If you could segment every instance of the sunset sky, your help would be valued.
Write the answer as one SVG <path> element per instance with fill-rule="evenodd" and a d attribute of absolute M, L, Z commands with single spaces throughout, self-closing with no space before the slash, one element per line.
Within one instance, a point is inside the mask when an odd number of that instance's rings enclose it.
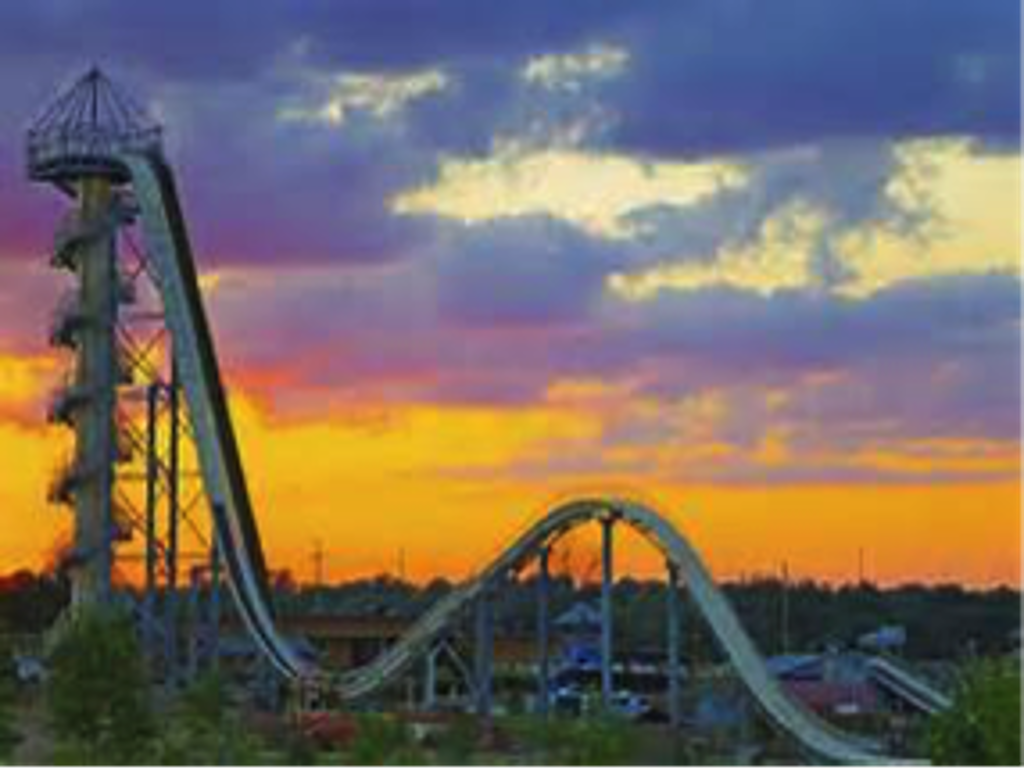
<path fill-rule="evenodd" d="M 46 503 L 46 483 L 66 447 L 65 432 L 45 425 L 45 402 L 67 363 L 46 346 L 48 318 L 68 279 L 47 267 L 51 233 L 64 201 L 23 178 L 24 128 L 58 90 L 95 61 L 166 126 L 166 149 L 177 171 L 269 560 L 307 580 L 313 543 L 322 540 L 331 579 L 393 570 L 401 550 L 411 577 L 467 575 L 555 499 L 609 488 L 647 498 L 682 527 L 722 577 L 775 572 L 785 560 L 792 576 L 854 580 L 862 551 L 868 577 L 887 583 L 909 580 L 1020 584 L 1020 4 L 1014 0 L 698 1 L 482 0 L 210 0 L 188 3 L 36 1 L 0 4 L 0 571 L 42 564 L 70 514 Z M 657 564 L 638 544 L 625 544 L 625 563 L 643 575 Z"/>

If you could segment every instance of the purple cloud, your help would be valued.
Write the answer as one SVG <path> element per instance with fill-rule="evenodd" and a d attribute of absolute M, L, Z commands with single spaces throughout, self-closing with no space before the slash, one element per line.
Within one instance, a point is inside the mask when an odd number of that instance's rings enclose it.
<path fill-rule="evenodd" d="M 993 136 L 1017 143 L 1020 131 L 1020 4 L 1009 0 L 999 0 L 981 5 L 955 0 L 871 0 L 835 7 L 808 0 L 789 0 L 779 3 L 735 2 L 724 5 L 714 2 L 664 4 L 656 23 L 631 29 L 627 39 L 635 57 L 624 79 L 617 81 L 613 101 L 623 109 L 618 141 L 635 150 L 665 154 L 695 154 L 738 151 L 811 142 L 830 137 L 894 137 L 959 134 Z"/>
<path fill-rule="evenodd" d="M 476 0 L 329 0 L 159 4 L 37 2 L 0 4 L 0 258 L 6 271 L 44 257 L 61 201 L 48 191 L 30 190 L 23 175 L 23 130 L 58 82 L 97 60 L 168 122 L 168 151 L 178 168 L 201 265 L 256 280 L 213 293 L 214 318 L 229 369 L 247 385 L 309 408 L 362 395 L 392 402 L 476 403 L 507 406 L 542 403 L 552 383 L 569 379 L 628 382 L 628 392 L 667 407 L 690 395 L 735 386 L 794 388 L 821 371 L 840 378 L 830 390 L 806 392 L 782 414 L 810 450 L 822 439 L 839 448 L 907 438 L 971 437 L 1014 442 L 1019 426 L 1019 279 L 1003 275 L 907 282 L 856 302 L 809 291 L 762 296 L 713 289 L 629 306 L 606 295 L 606 275 L 670 257 L 708 258 L 724 246 L 752 243 L 765 219 L 793 200 L 812 200 L 839 233 L 868 222 L 912 231 L 919 213 L 899 206 L 885 192 L 896 166 L 892 142 L 906 137 L 967 135 L 986 147 L 1019 153 L 1019 5 L 1011 0 L 870 0 L 825 8 L 814 0 L 772 3 L 568 0 L 483 4 Z M 583 149 L 622 152 L 653 161 L 731 153 L 754 164 L 754 183 L 689 207 L 652 207 L 633 214 L 648 238 L 628 244 L 606 242 L 542 215 L 467 227 L 390 213 L 389 200 L 401 190 L 431 182 L 444 155 L 484 157 L 497 139 L 537 139 L 593 107 L 609 119 L 585 138 Z M 450 84 L 387 118 L 356 112 L 342 126 L 281 120 L 281 108 L 322 96 L 315 83 L 344 72 L 404 73 L 442 67 Z M 613 43 L 630 53 L 622 74 L 575 98 L 531 92 L 518 74 L 529 56 L 571 52 L 596 41 Z M 0 300 L 4 349 L 22 351 L 27 334 L 43 343 L 41 312 L 52 301 L 35 276 Z M 669 439 L 653 426 L 627 422 L 607 426 L 606 443 Z M 756 405 L 735 406 L 752 430 L 730 432 L 733 443 L 755 445 L 768 418 Z M 821 151 L 815 163 L 765 161 L 753 152 L 798 145 Z M 823 238 L 814 265 L 826 277 L 838 267 Z M 832 153 L 838 139 L 857 153 Z"/>

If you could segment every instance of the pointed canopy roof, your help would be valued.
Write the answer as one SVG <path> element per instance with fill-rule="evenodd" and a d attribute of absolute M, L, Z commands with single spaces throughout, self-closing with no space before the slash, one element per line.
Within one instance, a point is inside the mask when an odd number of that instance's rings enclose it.
<path fill-rule="evenodd" d="M 88 176 L 102 176 L 124 181 L 127 172 L 118 158 L 124 152 L 157 153 L 161 152 L 161 129 L 134 100 L 114 85 L 98 67 L 93 67 L 43 111 L 28 132 L 28 171 L 31 178 L 43 181 L 66 182 Z"/>

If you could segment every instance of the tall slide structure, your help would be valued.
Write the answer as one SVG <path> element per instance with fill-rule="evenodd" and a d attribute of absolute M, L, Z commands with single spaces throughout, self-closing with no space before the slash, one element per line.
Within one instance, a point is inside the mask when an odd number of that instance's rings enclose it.
<path fill-rule="evenodd" d="M 833 762 L 855 764 L 906 763 L 879 753 L 872 743 L 840 732 L 792 700 L 777 683 L 695 549 L 673 524 L 650 508 L 628 500 L 613 498 L 584 499 L 561 505 L 531 526 L 490 564 L 427 611 L 401 639 L 366 666 L 341 672 L 322 671 L 292 648 L 275 625 L 264 554 L 201 293 L 186 220 L 172 170 L 161 152 L 158 133 L 132 125 L 114 126 L 94 121 L 83 126 L 80 122 L 53 121 L 30 132 L 30 174 L 36 179 L 52 182 L 76 197 L 85 221 L 97 199 L 93 189 L 102 190 L 102 201 L 119 201 L 140 217 L 148 255 L 155 269 L 167 325 L 171 333 L 177 374 L 189 412 L 203 481 L 214 523 L 218 548 L 223 557 L 238 611 L 261 652 L 289 680 L 316 682 L 344 700 L 356 700 L 380 691 L 429 652 L 432 645 L 506 576 L 545 556 L 552 543 L 568 531 L 595 520 L 604 524 L 607 538 L 612 526 L 626 526 L 638 532 L 664 555 L 670 574 L 686 588 L 746 687 L 767 717 L 813 756 Z M 110 518 L 109 503 L 95 502 L 104 495 L 93 494 L 78 512 L 78 524 L 101 544 L 82 584 L 89 597 L 101 596 L 93 587 L 109 585 L 110 545 L 102 543 L 102 527 Z M 105 405 L 83 422 L 79 456 L 83 465 L 94 459 L 87 450 L 98 421 L 109 426 L 112 391 L 109 386 L 98 402 Z M 109 262 L 109 237 L 104 247 L 81 253 L 80 272 L 89 258 Z M 107 87 L 95 71 L 86 77 L 93 86 Z M 101 491 L 110 486 L 99 476 Z M 110 98 L 98 89 L 99 100 Z M 91 104 L 82 107 L 88 117 Z"/>

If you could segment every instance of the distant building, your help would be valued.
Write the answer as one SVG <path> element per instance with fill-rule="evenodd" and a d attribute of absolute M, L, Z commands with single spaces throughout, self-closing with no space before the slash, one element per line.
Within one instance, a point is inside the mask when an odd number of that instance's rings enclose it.
<path fill-rule="evenodd" d="M 881 710 L 881 703 L 878 690 L 872 681 L 866 663 L 865 656 L 855 653 L 826 653 L 822 654 L 792 654 L 776 656 L 767 661 L 768 669 L 791 695 L 808 707 L 825 716 L 837 716 L 844 717 L 875 714 Z"/>
<path fill-rule="evenodd" d="M 905 627 L 898 625 L 890 625 L 881 627 L 871 632 L 861 635 L 858 639 L 858 646 L 864 649 L 879 651 L 894 651 L 902 649 L 905 645 L 907 640 L 907 635 Z"/>
<path fill-rule="evenodd" d="M 792 696 L 808 707 L 824 716 L 842 718 L 898 714 L 933 713 L 949 706 L 948 698 L 922 678 L 891 658 L 854 651 L 832 651 L 818 654 L 793 654 L 776 656 L 767 661 L 769 670 Z"/>
<path fill-rule="evenodd" d="M 281 619 L 281 626 L 286 635 L 297 640 L 303 655 L 318 659 L 324 665 L 330 668 L 342 670 L 359 667 L 370 662 L 407 632 L 414 621 L 408 618 L 391 615 L 330 615 L 314 613 L 284 615 Z M 513 666 L 526 662 L 532 663 L 536 656 L 536 643 L 533 638 L 498 635 L 494 640 L 494 659 L 498 665 Z M 227 628 L 228 637 L 235 636 L 240 644 L 244 635 L 233 617 Z M 250 644 L 245 649 L 256 649 Z"/>
<path fill-rule="evenodd" d="M 572 670 L 596 675 L 600 668 L 601 656 L 600 650 L 601 620 L 600 612 L 590 604 L 583 602 L 577 602 L 555 619 L 554 624 L 562 654 L 559 669 L 568 671 Z"/>

